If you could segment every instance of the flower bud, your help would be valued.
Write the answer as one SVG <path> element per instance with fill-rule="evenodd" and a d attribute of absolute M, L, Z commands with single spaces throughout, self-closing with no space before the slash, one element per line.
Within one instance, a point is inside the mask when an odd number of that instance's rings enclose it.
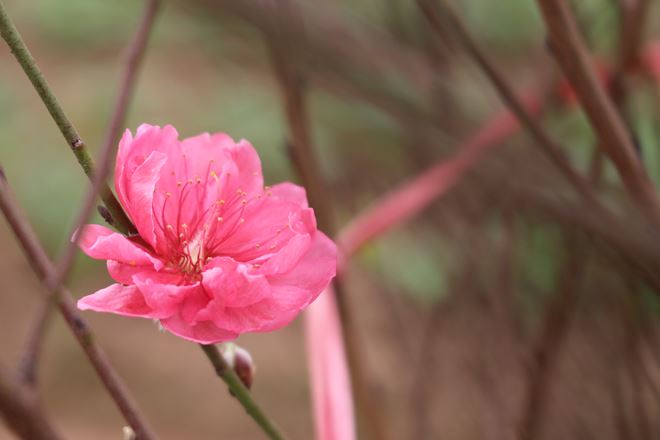
<path fill-rule="evenodd" d="M 246 388 L 250 389 L 253 382 L 256 369 L 251 356 L 248 351 L 243 348 L 232 343 L 224 343 L 220 347 L 222 354 L 228 364 L 234 371 L 246 387 Z"/>

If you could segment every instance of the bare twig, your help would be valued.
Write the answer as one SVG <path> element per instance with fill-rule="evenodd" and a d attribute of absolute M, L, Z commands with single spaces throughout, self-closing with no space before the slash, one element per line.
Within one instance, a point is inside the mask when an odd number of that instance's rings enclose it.
<path fill-rule="evenodd" d="M 583 196 L 590 202 L 597 203 L 597 199 L 588 181 L 575 170 L 558 145 L 543 128 L 526 110 L 524 105 L 516 95 L 513 88 L 487 57 L 470 35 L 459 17 L 444 0 L 416 0 L 435 32 L 441 33 L 442 25 L 436 4 L 441 8 L 443 15 L 452 26 L 460 42 L 490 80 L 504 102 L 516 116 L 534 139 L 539 144 L 550 159 Z"/>
<path fill-rule="evenodd" d="M 77 314 L 73 297 L 68 290 L 61 288 L 57 299 L 59 309 L 78 342 L 123 416 L 135 432 L 139 440 L 147 440 L 156 438 L 150 429 L 128 390 L 111 365 L 105 354 L 95 342 L 93 334 L 82 317 Z M 18 206 L 3 175 L 0 175 L 0 208 L 27 256 L 30 266 L 43 280 L 54 276 L 56 270 Z"/>
<path fill-rule="evenodd" d="M 537 0 L 547 27 L 553 51 L 557 60 L 576 93 L 598 138 L 598 144 L 614 163 L 624 184 L 641 211 L 657 226 L 660 222 L 660 204 L 652 184 L 638 158 L 632 141 L 621 118 L 600 82 L 593 67 L 587 50 L 576 26 L 567 3 L 563 0 Z"/>
<path fill-rule="evenodd" d="M 537 435 L 551 382 L 558 358 L 558 354 L 563 344 L 569 329 L 571 321 L 578 303 L 579 292 L 585 269 L 584 254 L 580 249 L 575 237 L 569 237 L 568 249 L 570 253 L 560 276 L 560 284 L 557 289 L 555 301 L 549 307 L 543 321 L 539 336 L 534 345 L 531 362 L 526 380 L 524 395 L 522 406 L 523 412 L 519 427 L 519 439 L 524 440 L 533 440 Z"/>
<path fill-rule="evenodd" d="M 276 44 L 270 44 L 273 67 L 281 88 L 284 108 L 286 114 L 294 165 L 305 187 L 310 200 L 310 205 L 315 209 L 320 229 L 332 236 L 336 235 L 336 230 L 331 195 L 322 176 L 311 140 L 304 94 L 302 87 L 302 79 L 281 54 L 281 47 Z M 385 439 L 385 434 L 380 416 L 381 412 L 377 410 L 365 378 L 361 351 L 359 347 L 359 335 L 346 298 L 342 281 L 338 277 L 333 280 L 333 289 L 335 293 L 347 357 L 352 386 L 357 408 L 369 439 Z"/>
<path fill-rule="evenodd" d="M 23 386 L 15 380 L 13 376 L 0 365 L 0 414 L 9 428 L 19 437 L 28 440 L 58 440 L 63 438 L 56 430 L 48 418 L 39 404 L 33 391 Z"/>
<path fill-rule="evenodd" d="M 274 424 L 262 411 L 252 398 L 249 391 L 224 358 L 215 345 L 209 345 L 199 344 L 213 366 L 216 373 L 227 385 L 233 396 L 237 398 L 248 414 L 260 427 L 271 440 L 284 440 L 285 438 Z"/>
<path fill-rule="evenodd" d="M 94 172 L 91 185 L 86 193 L 70 234 L 71 238 L 57 263 L 57 269 L 52 278 L 47 278 L 45 282 L 48 298 L 45 303 L 39 310 L 32 326 L 22 361 L 21 369 L 25 382 L 33 384 L 36 380 L 36 371 L 39 354 L 45 334 L 52 308 L 55 303 L 53 296 L 57 294 L 61 285 L 65 282 L 73 263 L 80 234 L 74 234 L 87 223 L 95 205 L 97 196 L 110 171 L 115 144 L 125 120 L 128 107 L 134 90 L 138 72 L 158 8 L 161 0 L 148 0 L 137 30 L 128 48 L 125 68 L 114 110 L 97 162 L 99 166 Z"/>

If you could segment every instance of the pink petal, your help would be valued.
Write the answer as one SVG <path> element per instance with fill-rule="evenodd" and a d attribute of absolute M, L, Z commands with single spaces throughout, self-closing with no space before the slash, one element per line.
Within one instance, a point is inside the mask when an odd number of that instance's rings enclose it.
<path fill-rule="evenodd" d="M 231 258 L 217 258 L 212 263 L 213 267 L 203 272 L 203 279 L 202 283 L 208 294 L 212 296 L 212 302 L 223 307 L 242 307 L 250 305 L 260 301 L 270 295 L 270 289 L 268 283 L 264 277 L 260 275 L 251 275 L 247 266 L 243 264 L 239 264 Z"/>
<path fill-rule="evenodd" d="M 300 260 L 309 250 L 311 243 L 311 239 L 309 234 L 297 234 L 290 239 L 285 245 L 274 254 L 268 256 L 264 259 L 264 263 L 259 268 L 254 270 L 254 273 L 273 275 L 284 273 L 291 271 Z"/>
<path fill-rule="evenodd" d="M 286 273 L 267 277 L 271 286 L 273 300 L 284 310 L 301 309 L 314 300 L 327 286 L 336 273 L 337 255 L 336 245 L 323 232 L 317 231 L 307 252 L 293 269 Z"/>
<path fill-rule="evenodd" d="M 120 284 L 114 284 L 82 298 L 78 302 L 78 308 L 82 310 L 93 310 L 99 312 L 105 312 L 128 316 L 152 318 L 152 310 L 146 303 L 139 289 L 135 286 L 124 286 Z"/>
<path fill-rule="evenodd" d="M 153 310 L 152 317 L 158 319 L 169 318 L 178 312 L 180 304 L 198 289 L 200 285 L 184 285 L 160 284 L 156 282 L 151 278 L 136 274 L 132 279 L 142 294 L 147 305 Z"/>
<path fill-rule="evenodd" d="M 133 277 L 138 274 L 143 278 L 147 278 L 156 283 L 163 284 L 180 284 L 184 281 L 181 272 L 171 272 L 166 269 L 160 271 L 156 271 L 153 266 L 135 266 L 112 260 L 107 260 L 107 267 L 109 275 L 117 282 L 123 284 L 133 284 Z"/>
<path fill-rule="evenodd" d="M 356 431 L 350 381 L 343 342 L 342 331 L 338 315 L 334 292 L 329 288 L 323 292 L 320 296 L 307 310 L 304 320 L 308 363 L 309 364 L 316 436 L 316 440 L 354 440 L 356 436 Z"/>
<path fill-rule="evenodd" d="M 175 315 L 171 317 L 160 321 L 161 325 L 166 329 L 177 336 L 190 340 L 197 343 L 206 344 L 213 344 L 233 340 L 238 337 L 238 333 L 219 328 L 210 321 L 203 321 L 196 323 L 190 324 L 179 315 Z"/>
<path fill-rule="evenodd" d="M 146 159 L 152 152 L 158 151 L 168 156 L 172 154 L 173 149 L 178 147 L 178 133 L 173 127 L 168 125 L 163 128 L 147 124 L 143 124 L 138 127 L 135 137 L 132 136 L 130 131 L 126 130 L 119 144 L 115 169 L 115 187 L 119 197 L 120 201 L 124 208 L 128 208 L 128 185 L 134 172 Z"/>
<path fill-rule="evenodd" d="M 138 245 L 122 235 L 102 226 L 101 225 L 87 225 L 77 233 L 81 234 L 78 240 L 80 248 L 89 256 L 96 259 L 114 260 L 132 265 L 148 266 L 155 267 L 158 271 L 164 266 L 162 262 Z"/>
<path fill-rule="evenodd" d="M 135 170 L 127 183 L 125 188 L 127 205 L 125 207 L 142 238 L 154 247 L 156 243 L 153 206 L 153 201 L 156 184 L 160 177 L 160 172 L 169 158 L 163 153 L 154 150 Z"/>
<path fill-rule="evenodd" d="M 293 236 L 301 232 L 310 233 L 314 229 L 308 230 L 314 225 L 309 223 L 309 215 L 301 213 L 298 203 L 271 197 L 266 197 L 246 204 L 237 215 L 231 218 L 225 218 L 224 228 L 218 231 L 218 242 L 216 249 L 223 254 L 230 256 L 239 261 L 247 262 L 260 257 L 268 253 L 274 253 L 287 243 Z"/>
<path fill-rule="evenodd" d="M 302 187 L 289 182 L 285 182 L 273 186 L 270 190 L 273 197 L 283 200 L 295 202 L 299 204 L 301 208 L 308 208 L 308 203 L 305 189 Z"/>

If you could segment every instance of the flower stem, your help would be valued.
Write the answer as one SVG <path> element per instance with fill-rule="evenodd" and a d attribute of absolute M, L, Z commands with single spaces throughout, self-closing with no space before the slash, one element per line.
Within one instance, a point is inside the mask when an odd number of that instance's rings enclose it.
<path fill-rule="evenodd" d="M 242 405 L 248 414 L 261 428 L 268 437 L 273 440 L 284 440 L 285 438 L 274 424 L 262 411 L 252 397 L 249 391 L 242 382 L 221 354 L 215 345 L 209 345 L 199 344 L 213 366 L 217 374 L 226 384 L 230 391 Z"/>
<path fill-rule="evenodd" d="M 0 34 L 7 44 L 18 62 L 34 87 L 60 131 L 71 148 L 79 163 L 86 174 L 91 179 L 95 171 L 94 162 L 84 142 L 58 102 L 15 26 L 6 11 L 4 4 L 0 1 Z M 125 234 L 132 232 L 134 228 L 107 184 L 102 184 L 99 193 L 101 198 L 112 216 L 114 225 L 119 231 Z"/>

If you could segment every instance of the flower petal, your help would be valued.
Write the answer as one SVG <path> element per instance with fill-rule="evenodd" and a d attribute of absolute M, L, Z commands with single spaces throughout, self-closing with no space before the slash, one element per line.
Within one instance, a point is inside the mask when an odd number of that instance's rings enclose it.
<path fill-rule="evenodd" d="M 97 259 L 113 260 L 132 265 L 149 266 L 154 267 L 157 271 L 164 267 L 163 263 L 137 244 L 122 235 L 102 226 L 91 224 L 83 227 L 82 231 L 76 232 L 80 235 L 78 242 L 81 249 L 90 257 Z"/>
<path fill-rule="evenodd" d="M 307 252 L 289 272 L 268 277 L 272 292 L 272 299 L 284 310 L 298 310 L 306 306 L 318 296 L 327 286 L 336 273 L 337 253 L 336 245 L 322 232 L 317 231 Z"/>
<path fill-rule="evenodd" d="M 232 259 L 226 258 L 217 258 L 212 263 L 213 267 L 203 272 L 203 279 L 202 283 L 206 291 L 212 298 L 210 308 L 213 304 L 223 307 L 242 307 L 250 305 L 260 301 L 270 295 L 270 289 L 267 281 L 263 276 L 250 274 L 248 266 L 243 264 L 239 264 Z"/>
<path fill-rule="evenodd" d="M 156 271 L 153 266 L 136 266 L 112 260 L 107 260 L 107 267 L 109 275 L 117 282 L 123 284 L 133 284 L 133 276 L 138 275 L 143 278 L 147 278 L 156 283 L 163 284 L 172 284 L 177 285 L 182 283 L 184 276 L 179 272 L 171 272 L 166 268 L 160 271 Z"/>
<path fill-rule="evenodd" d="M 114 284 L 89 295 L 84 297 L 79 300 L 77 304 L 80 310 L 93 310 L 99 312 L 105 312 L 128 316 L 152 318 L 152 310 L 146 303 L 142 294 L 136 286 L 124 286 L 120 284 Z"/>
<path fill-rule="evenodd" d="M 142 294 L 147 305 L 153 310 L 152 317 L 158 319 L 169 318 L 177 313 L 180 305 L 189 295 L 193 294 L 195 290 L 199 289 L 199 285 L 184 285 L 160 284 L 154 281 L 154 279 L 142 274 L 137 274 L 133 276 L 133 281 Z"/>
<path fill-rule="evenodd" d="M 178 314 L 169 318 L 159 321 L 163 327 L 175 335 L 194 342 L 204 344 L 213 344 L 233 340 L 238 337 L 238 333 L 219 328 L 211 321 L 202 321 L 191 324 L 187 322 Z"/>

